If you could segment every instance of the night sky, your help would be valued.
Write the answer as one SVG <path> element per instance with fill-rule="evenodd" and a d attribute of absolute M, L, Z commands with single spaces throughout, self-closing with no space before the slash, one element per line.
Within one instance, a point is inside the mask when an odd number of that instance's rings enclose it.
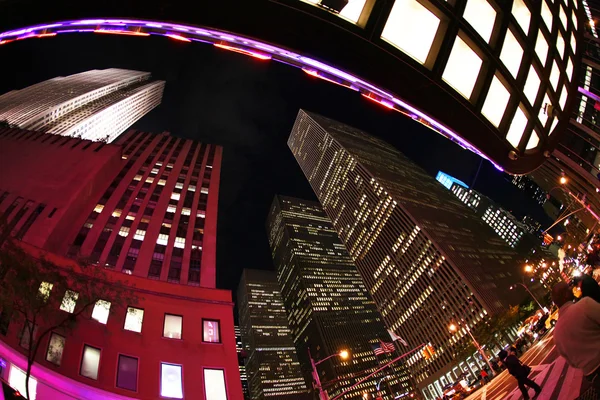
<path fill-rule="evenodd" d="M 362 129 L 389 142 L 434 176 L 440 169 L 471 185 L 480 164 L 480 158 L 401 114 L 370 102 L 355 92 L 309 76 L 302 71 L 276 62 L 265 62 L 202 44 L 182 43 L 161 37 L 135 38 L 81 34 L 23 41 L 2 46 L 0 50 L 4 72 L 0 81 L 0 94 L 58 76 L 64 76 L 91 69 L 120 68 L 150 71 L 156 79 L 166 80 L 166 87 L 162 105 L 135 124 L 134 128 L 151 132 L 169 131 L 174 135 L 222 145 L 224 149 L 219 206 L 217 265 L 217 287 L 235 290 L 243 268 L 273 269 L 265 226 L 268 210 L 274 195 L 279 194 L 317 200 L 286 144 L 298 110 L 303 108 Z M 541 209 L 510 183 L 505 175 L 483 161 L 475 187 L 519 216 L 530 214 L 543 223 L 547 221 Z"/>

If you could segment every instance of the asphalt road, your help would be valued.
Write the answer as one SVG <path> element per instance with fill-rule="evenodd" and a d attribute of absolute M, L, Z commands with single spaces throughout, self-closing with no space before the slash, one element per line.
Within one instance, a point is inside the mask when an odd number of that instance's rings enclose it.
<path fill-rule="evenodd" d="M 526 351 L 524 355 L 520 358 L 522 362 L 532 367 L 532 372 L 529 377 L 542 387 L 542 391 L 537 400 L 575 400 L 580 394 L 583 382 L 583 375 L 580 370 L 569 367 L 563 358 L 558 355 L 555 349 L 552 330 Z M 507 371 L 503 371 L 489 383 L 466 399 L 471 400 L 516 400 L 523 399 L 515 378 L 509 375 Z M 528 394 L 533 398 L 534 392 L 532 388 Z"/>

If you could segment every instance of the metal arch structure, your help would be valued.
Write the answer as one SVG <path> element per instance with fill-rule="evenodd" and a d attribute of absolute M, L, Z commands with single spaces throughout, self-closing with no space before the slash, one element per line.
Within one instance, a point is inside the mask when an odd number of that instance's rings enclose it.
<path fill-rule="evenodd" d="M 568 125 L 568 119 L 560 118 L 553 134 L 543 139 L 535 150 L 515 149 L 498 130 L 465 99 L 403 53 L 381 41 L 380 35 L 393 2 L 381 0 L 370 0 L 370 15 L 357 26 L 327 11 L 296 0 L 276 0 L 193 2 L 161 0 L 110 0 L 99 2 L 68 0 L 45 1 L 33 0 L 4 0 L 0 6 L 0 44 L 7 45 L 14 40 L 48 37 L 64 33 L 89 32 L 104 34 L 123 34 L 136 36 L 163 35 L 179 41 L 209 43 L 221 48 L 268 60 L 279 61 L 302 69 L 309 74 L 355 90 L 366 98 L 398 111 L 436 131 L 461 146 L 489 160 L 498 169 L 514 174 L 528 173 L 543 163 Z M 575 76 L 569 86 L 569 96 L 561 114 L 570 115 L 576 101 L 577 75 L 580 68 L 581 45 L 574 63 Z M 463 24 L 452 29 L 456 32 L 470 29 Z M 457 7 L 464 6 L 464 0 L 456 0 Z M 581 27 L 576 35 L 579 41 L 583 31 Z"/>

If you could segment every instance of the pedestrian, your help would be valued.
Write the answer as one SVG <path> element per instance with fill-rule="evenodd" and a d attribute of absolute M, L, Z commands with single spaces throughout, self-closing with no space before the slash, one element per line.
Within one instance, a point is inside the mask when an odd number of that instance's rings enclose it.
<path fill-rule="evenodd" d="M 581 291 L 581 298 L 588 297 L 593 298 L 596 302 L 600 302 L 600 286 L 592 276 L 585 273 L 578 277 L 573 279 L 574 283 Z"/>
<path fill-rule="evenodd" d="M 531 371 L 530 367 L 522 363 L 517 357 L 512 349 L 509 349 L 509 352 L 502 350 L 499 352 L 498 356 L 502 361 L 508 370 L 510 374 L 516 378 L 518 383 L 518 386 L 522 393 L 525 400 L 529 400 L 530 398 L 528 392 L 527 386 L 534 389 L 535 393 L 533 399 L 537 398 L 541 392 L 541 387 L 528 377 Z"/>
<path fill-rule="evenodd" d="M 582 370 L 587 380 L 591 382 L 595 389 L 600 392 L 600 304 L 590 297 L 584 297 L 575 303 L 573 292 L 568 284 L 561 282 L 554 286 L 552 292 L 552 300 L 559 308 L 559 318 L 555 324 L 554 341 L 558 352 L 567 362 L 571 366 Z"/>
<path fill-rule="evenodd" d="M 480 374 L 482 383 L 482 386 L 484 386 L 488 381 L 489 380 L 487 372 L 483 369 L 482 369 Z"/>

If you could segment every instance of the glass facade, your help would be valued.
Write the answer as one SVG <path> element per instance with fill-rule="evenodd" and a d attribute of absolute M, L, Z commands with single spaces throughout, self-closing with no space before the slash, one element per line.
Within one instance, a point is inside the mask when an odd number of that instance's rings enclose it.
<path fill-rule="evenodd" d="M 274 272 L 257 270 L 245 269 L 238 287 L 237 300 L 242 341 L 242 346 L 249 352 L 245 363 L 249 388 L 250 398 L 255 399 L 271 398 L 276 399 L 289 397 L 295 399 L 309 398 L 306 383 L 301 371 L 278 282 Z"/>
<path fill-rule="evenodd" d="M 451 336 L 447 328 L 452 320 L 459 320 L 471 327 L 481 323 L 487 316 L 504 310 L 507 305 L 521 300 L 507 290 L 518 271 L 517 254 L 488 228 L 479 218 L 428 174 L 388 144 L 361 131 L 328 119 L 301 110 L 291 133 L 288 144 L 358 269 L 386 324 L 413 347 L 429 341 L 436 350 L 431 357 L 426 358 L 419 352 L 406 361 L 419 389 L 423 389 L 456 365 L 454 353 L 458 343 L 468 341 L 465 331 Z"/>
<path fill-rule="evenodd" d="M 267 223 L 272 254 L 300 363 L 307 380 L 311 382 L 311 364 L 307 356 L 309 347 L 314 360 L 318 360 L 346 349 L 352 355 L 346 361 L 336 357 L 319 366 L 322 381 L 339 381 L 328 387 L 328 394 L 333 398 L 358 381 L 357 377 L 363 376 L 391 360 L 389 355 L 377 356 L 373 353 L 372 344 L 391 340 L 379 313 L 365 286 L 351 258 L 319 203 L 282 196 L 275 196 Z M 401 367 L 378 374 L 355 387 L 347 396 L 361 397 L 363 392 L 371 390 L 383 376 L 390 375 L 383 386 L 381 396 L 389 400 L 410 390 L 408 376 Z"/>

